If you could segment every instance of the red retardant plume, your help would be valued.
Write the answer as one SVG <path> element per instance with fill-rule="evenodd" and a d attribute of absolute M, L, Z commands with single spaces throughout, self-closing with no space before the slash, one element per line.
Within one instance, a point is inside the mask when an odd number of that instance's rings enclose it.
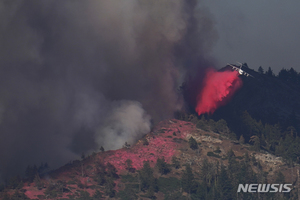
<path fill-rule="evenodd" d="M 210 68 L 206 72 L 205 79 L 204 77 L 203 85 L 202 89 L 198 95 L 197 98 L 196 112 L 200 115 L 206 113 L 212 114 L 215 110 L 221 106 L 225 105 L 230 100 L 233 95 L 242 85 L 242 81 L 239 77 L 239 73 L 236 71 L 226 71 L 220 72 Z"/>

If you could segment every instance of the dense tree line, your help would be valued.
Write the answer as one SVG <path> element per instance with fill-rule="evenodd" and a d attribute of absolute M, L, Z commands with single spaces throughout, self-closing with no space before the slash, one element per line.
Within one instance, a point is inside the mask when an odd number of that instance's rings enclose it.
<path fill-rule="evenodd" d="M 294 119 L 289 120 L 289 126 L 283 128 L 281 124 L 277 124 L 273 125 L 265 123 L 264 125 L 261 121 L 258 121 L 251 117 L 249 113 L 246 110 L 241 117 L 242 121 L 240 125 L 240 130 L 242 130 L 240 136 L 241 140 L 245 140 L 241 138 L 246 138 L 246 142 L 252 144 L 254 149 L 258 151 L 261 149 L 266 150 L 276 155 L 295 162 L 300 163 L 300 139 L 298 135 L 298 130 L 292 125 L 295 118 L 295 116 L 290 117 Z M 297 126 L 296 122 L 294 125 Z"/>
<path fill-rule="evenodd" d="M 285 81 L 289 83 L 300 85 L 300 73 L 299 73 L 293 68 L 288 69 L 282 68 L 277 75 L 277 77 L 281 80 Z M 265 73 L 264 70 L 261 66 L 258 69 L 258 73 L 260 74 L 264 74 L 271 77 L 275 77 L 275 75 L 271 67 L 268 67 L 268 69 Z"/>
<path fill-rule="evenodd" d="M 288 70 L 283 68 L 278 74 L 277 77 L 280 79 L 293 84 L 297 84 L 300 85 L 300 73 L 299 73 L 295 70 L 292 68 L 291 68 Z"/>
<path fill-rule="evenodd" d="M 226 200 L 239 200 L 262 199 L 266 200 L 287 199 L 298 199 L 297 192 L 285 193 L 237 193 L 238 184 L 265 183 L 269 183 L 270 182 L 267 177 L 268 173 L 263 171 L 259 162 L 254 157 L 250 157 L 247 153 L 243 157 L 242 161 L 236 158 L 232 150 L 227 153 L 228 167 L 218 162 L 210 162 L 205 158 L 201 164 L 201 169 L 200 174 L 194 172 L 195 166 L 185 163 L 181 170 L 182 172 L 180 178 L 173 177 L 171 176 L 165 177 L 160 173 L 159 177 L 153 175 L 155 170 L 160 170 L 157 164 L 155 168 L 151 168 L 149 162 L 145 162 L 143 167 L 137 174 L 123 175 L 122 180 L 126 185 L 125 190 L 119 191 L 117 197 L 123 200 L 132 199 L 138 199 L 139 196 L 154 199 L 156 198 L 157 192 L 162 192 L 165 196 L 164 200 L 186 200 L 190 199 L 195 200 L 215 200 L 219 199 Z M 285 176 L 280 172 L 276 172 L 275 183 L 285 183 Z M 175 170 L 174 165 L 173 168 L 169 170 Z"/>
<path fill-rule="evenodd" d="M 247 143 L 252 145 L 255 151 L 265 150 L 271 153 L 284 158 L 289 161 L 300 163 L 300 146 L 299 123 L 296 117 L 295 113 L 291 113 L 287 120 L 281 123 L 274 124 L 262 123 L 259 119 L 259 121 L 250 116 L 250 114 L 246 111 L 244 111 L 233 126 L 235 132 L 230 131 L 225 120 L 222 119 L 216 122 L 212 119 L 206 119 L 203 115 L 200 119 L 195 116 L 191 116 L 183 118 L 185 120 L 191 121 L 196 124 L 198 128 L 208 131 L 213 131 L 227 136 L 233 139 L 237 139 L 242 144 Z M 189 144 L 194 144 L 191 140 Z"/>

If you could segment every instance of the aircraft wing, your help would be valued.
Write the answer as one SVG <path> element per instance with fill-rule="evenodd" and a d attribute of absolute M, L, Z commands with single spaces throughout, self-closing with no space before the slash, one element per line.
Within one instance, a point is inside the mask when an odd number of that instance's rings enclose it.
<path fill-rule="evenodd" d="M 231 68 L 232 66 L 232 69 L 237 71 L 241 74 L 239 75 L 244 75 L 248 77 L 250 76 L 254 78 L 255 77 L 241 69 L 241 67 L 238 67 L 231 64 L 226 64 L 229 65 Z"/>
<path fill-rule="evenodd" d="M 234 66 L 230 64 L 227 64 L 232 67 L 232 69 L 236 70 L 236 71 L 240 69 L 239 67 Z"/>
<path fill-rule="evenodd" d="M 245 75 L 248 77 L 249 76 L 254 78 L 255 77 L 246 72 L 244 72 L 244 76 Z"/>

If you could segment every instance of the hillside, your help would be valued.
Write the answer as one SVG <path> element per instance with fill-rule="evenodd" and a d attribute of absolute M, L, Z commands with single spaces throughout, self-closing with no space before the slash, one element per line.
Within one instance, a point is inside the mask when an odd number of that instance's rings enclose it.
<path fill-rule="evenodd" d="M 26 181 L 15 186 L 11 185 L 1 192 L 2 199 L 26 199 L 26 195 L 30 199 L 189 199 L 199 199 L 201 196 L 206 199 L 214 198 L 210 195 L 220 195 L 216 198 L 226 199 L 225 195 L 237 195 L 236 191 L 239 180 L 238 176 L 242 175 L 246 182 L 273 183 L 281 177 L 287 183 L 293 183 L 295 188 L 290 194 L 285 194 L 285 198 L 296 198 L 297 192 L 299 164 L 287 165 L 283 159 L 263 151 L 254 151 L 252 145 L 242 143 L 230 138 L 231 134 L 225 123 L 217 122 L 214 128 L 208 124 L 205 129 L 201 129 L 204 122 L 190 116 L 186 122 L 175 119 L 160 122 L 153 130 L 131 147 L 128 145 L 121 149 L 94 153 L 82 159 L 71 162 L 60 168 L 47 174 L 36 175 L 32 181 Z M 231 188 L 225 193 L 222 185 L 224 176 L 230 181 Z M 244 196 L 238 198 L 257 199 L 257 194 Z M 272 198 L 276 198 L 273 193 Z"/>

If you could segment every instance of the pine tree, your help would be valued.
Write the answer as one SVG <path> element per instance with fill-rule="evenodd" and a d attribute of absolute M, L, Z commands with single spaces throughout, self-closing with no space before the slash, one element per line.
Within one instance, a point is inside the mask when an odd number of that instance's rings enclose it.
<path fill-rule="evenodd" d="M 241 118 L 242 118 L 244 133 L 244 137 L 248 138 L 254 135 L 261 136 L 262 132 L 264 128 L 264 127 L 261 121 L 258 122 L 250 116 L 250 114 L 246 111 L 244 111 Z"/>
<path fill-rule="evenodd" d="M 258 69 L 258 73 L 260 74 L 264 74 L 264 71 L 262 67 L 260 66 Z"/>
<path fill-rule="evenodd" d="M 274 76 L 273 70 L 271 68 L 270 66 L 266 72 L 266 75 L 272 77 Z"/>
<path fill-rule="evenodd" d="M 196 141 L 193 137 L 190 137 L 189 142 L 190 148 L 194 150 L 197 149 L 198 149 L 198 145 Z"/>
<path fill-rule="evenodd" d="M 152 179 L 154 179 L 153 174 L 153 170 L 150 166 L 149 162 L 147 161 L 148 162 L 144 162 L 143 168 L 139 171 L 139 175 L 140 179 L 141 189 L 142 191 L 146 191 L 150 186 L 153 181 Z"/>
<path fill-rule="evenodd" d="M 162 159 L 158 158 L 157 161 L 156 166 L 157 166 L 159 171 L 162 175 L 166 174 L 170 172 L 170 168 L 169 166 L 165 161 L 164 156 Z"/>
<path fill-rule="evenodd" d="M 182 187 L 183 191 L 184 191 L 190 194 L 193 188 L 194 184 L 194 175 L 192 171 L 192 169 L 188 163 L 186 166 L 186 169 L 182 176 L 181 181 L 182 183 Z"/>
<path fill-rule="evenodd" d="M 214 178 L 215 171 L 215 167 L 214 167 L 213 163 L 208 162 L 208 160 L 206 157 L 203 161 L 201 169 L 201 176 L 206 185 L 209 187 L 211 186 Z"/>
<path fill-rule="evenodd" d="M 259 151 L 260 149 L 260 138 L 258 136 L 254 135 L 255 136 L 251 136 L 249 142 L 252 142 L 253 143 L 253 147 L 255 151 Z"/>
<path fill-rule="evenodd" d="M 103 146 L 101 146 L 100 149 L 101 152 L 104 152 L 105 151 Z"/>
<path fill-rule="evenodd" d="M 177 169 L 181 168 L 180 167 L 180 163 L 176 157 L 174 156 L 173 155 L 172 160 L 173 166 Z"/>
<path fill-rule="evenodd" d="M 125 162 L 126 168 L 128 171 L 132 168 L 132 160 L 131 159 L 127 159 Z"/>
<path fill-rule="evenodd" d="M 114 165 L 113 165 L 109 162 L 108 162 L 106 167 L 107 169 L 107 176 L 111 177 L 115 179 L 119 177 L 117 174 L 117 170 Z"/>
<path fill-rule="evenodd" d="M 36 173 L 38 173 L 38 170 L 35 164 L 33 167 L 29 165 L 28 165 L 26 169 L 25 174 L 29 182 L 32 183 L 35 177 Z"/>
<path fill-rule="evenodd" d="M 242 67 L 249 68 L 247 64 L 248 63 L 244 63 L 243 62 Z"/>
<path fill-rule="evenodd" d="M 149 181 L 150 181 L 149 183 L 149 187 L 147 193 L 147 197 L 151 198 L 152 199 L 156 199 L 155 194 L 156 191 L 157 193 L 158 189 L 157 184 L 157 180 L 153 177 L 151 177 Z"/>
<path fill-rule="evenodd" d="M 234 158 L 235 156 L 234 152 L 233 152 L 232 148 L 227 152 L 227 156 L 230 160 L 230 158 Z"/>
<path fill-rule="evenodd" d="M 81 158 L 83 161 L 85 159 L 85 155 L 83 151 L 82 153 Z"/>
<path fill-rule="evenodd" d="M 287 81 L 289 77 L 289 72 L 285 69 L 283 67 L 283 69 L 279 71 L 278 76 L 278 78 L 282 80 Z"/>
<path fill-rule="evenodd" d="M 297 84 L 298 77 L 298 73 L 292 68 L 290 68 L 289 72 L 288 70 L 289 76 L 288 82 L 289 81 L 292 83 Z"/>
<path fill-rule="evenodd" d="M 203 114 L 200 119 L 200 120 L 197 121 L 196 126 L 196 127 L 205 131 L 206 131 L 210 130 L 208 128 L 207 121 L 204 116 Z"/>
<path fill-rule="evenodd" d="M 113 197 L 115 196 L 116 191 L 114 190 L 115 184 L 113 178 L 109 177 L 110 178 L 107 178 L 105 186 L 105 191 L 106 195 L 107 195 L 112 198 Z"/>
<path fill-rule="evenodd" d="M 99 161 L 96 161 L 95 165 L 96 167 L 95 172 L 96 176 L 95 177 L 95 181 L 100 185 L 104 185 L 106 182 L 105 174 L 106 172 L 106 168 L 105 164 L 98 160 Z"/>
<path fill-rule="evenodd" d="M 232 184 L 229 178 L 226 170 L 224 166 L 222 164 L 221 169 L 218 184 L 221 198 L 220 199 L 224 200 L 228 200 L 233 199 L 233 195 Z"/>
<path fill-rule="evenodd" d="M 38 173 L 35 175 L 34 181 L 35 185 L 39 191 L 40 190 L 43 188 L 43 184 Z"/>
<path fill-rule="evenodd" d="M 244 160 L 247 165 L 250 161 L 250 158 L 247 150 L 244 156 Z"/>
<path fill-rule="evenodd" d="M 235 157 L 231 156 L 233 157 L 229 157 L 228 162 L 228 167 L 227 174 L 231 179 L 233 185 L 237 185 L 239 183 L 238 180 L 238 175 L 240 168 L 240 163 L 237 161 L 236 161 Z"/>
<path fill-rule="evenodd" d="M 220 119 L 220 120 L 216 122 L 215 126 L 217 134 L 218 133 L 223 133 L 227 134 L 229 133 L 229 129 L 227 125 L 227 123 L 224 119 Z"/>

